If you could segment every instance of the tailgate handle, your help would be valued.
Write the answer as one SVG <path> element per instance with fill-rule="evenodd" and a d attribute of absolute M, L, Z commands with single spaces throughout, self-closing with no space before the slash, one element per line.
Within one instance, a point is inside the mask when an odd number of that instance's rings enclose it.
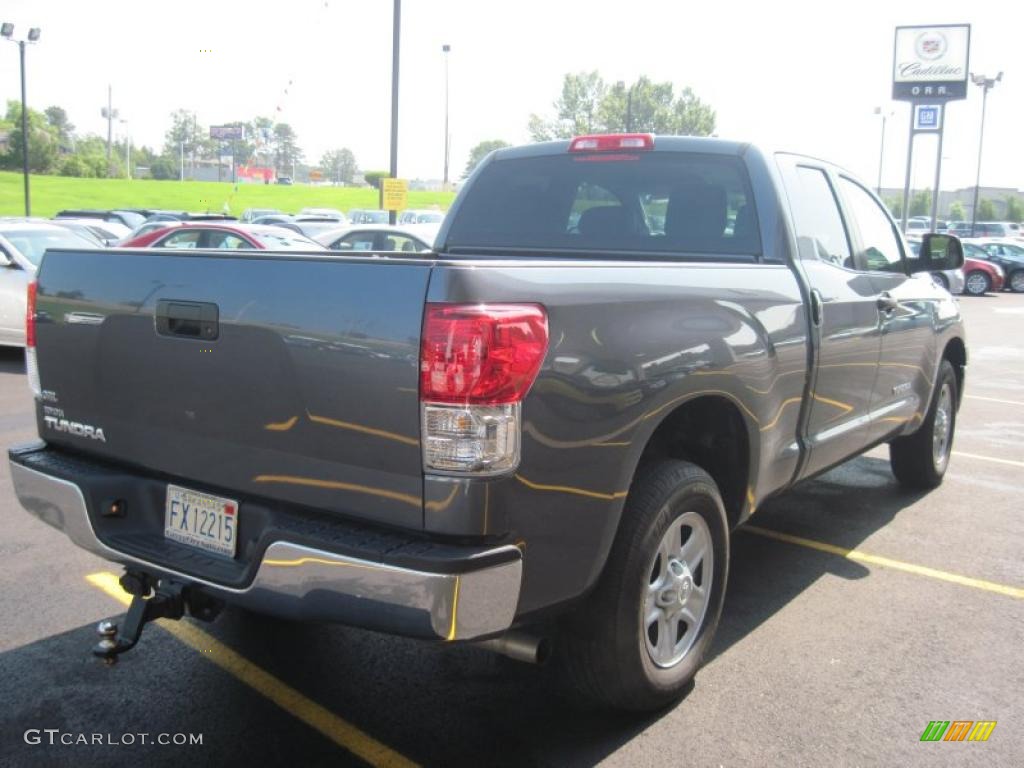
<path fill-rule="evenodd" d="M 173 337 L 191 338 L 206 341 L 218 339 L 219 331 L 219 311 L 217 305 L 212 303 L 169 300 L 158 300 L 155 313 L 155 324 L 158 335 Z"/>

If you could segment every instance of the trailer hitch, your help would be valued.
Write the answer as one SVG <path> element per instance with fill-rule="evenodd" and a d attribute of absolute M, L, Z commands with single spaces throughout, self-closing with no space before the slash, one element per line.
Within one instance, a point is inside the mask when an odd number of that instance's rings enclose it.
<path fill-rule="evenodd" d="M 138 643 L 145 625 L 158 618 L 181 619 L 187 610 L 190 615 L 209 622 L 217 616 L 223 606 L 221 602 L 185 585 L 164 579 L 158 579 L 144 573 L 126 570 L 119 581 L 123 589 L 133 596 L 121 632 L 115 622 L 107 620 L 99 622 L 97 632 L 101 639 L 91 652 L 109 665 L 114 665 L 119 655 L 132 649 Z"/>

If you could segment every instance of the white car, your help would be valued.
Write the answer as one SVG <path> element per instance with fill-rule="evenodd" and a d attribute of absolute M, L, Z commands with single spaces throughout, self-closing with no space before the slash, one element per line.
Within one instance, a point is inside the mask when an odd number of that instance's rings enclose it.
<path fill-rule="evenodd" d="M 0 345 L 23 347 L 25 343 L 25 321 L 27 301 L 27 286 L 34 278 L 45 251 L 50 248 L 97 248 L 96 242 L 86 238 L 69 229 L 47 222 L 25 221 L 0 221 Z"/>
<path fill-rule="evenodd" d="M 330 250 L 375 253 L 418 253 L 431 251 L 437 234 L 440 229 L 439 225 L 425 224 L 398 226 L 377 224 L 373 225 L 357 225 L 339 228 L 319 234 L 313 239 Z"/>

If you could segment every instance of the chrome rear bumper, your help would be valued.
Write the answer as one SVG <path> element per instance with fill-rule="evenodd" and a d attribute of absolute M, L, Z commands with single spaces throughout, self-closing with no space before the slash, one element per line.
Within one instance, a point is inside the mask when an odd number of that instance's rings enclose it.
<path fill-rule="evenodd" d="M 64 533 L 80 547 L 109 560 L 186 584 L 200 586 L 203 591 L 255 611 L 300 620 L 332 621 L 397 633 L 453 641 L 496 634 L 510 628 L 519 599 L 522 565 L 519 549 L 509 546 L 486 552 L 492 563 L 495 553 L 509 556 L 504 563 L 458 573 L 439 573 L 417 570 L 352 557 L 283 541 L 274 541 L 266 549 L 250 585 L 236 589 L 139 559 L 109 547 L 97 537 L 88 513 L 85 497 L 78 485 L 11 461 L 9 466 L 17 497 L 26 510 Z"/>

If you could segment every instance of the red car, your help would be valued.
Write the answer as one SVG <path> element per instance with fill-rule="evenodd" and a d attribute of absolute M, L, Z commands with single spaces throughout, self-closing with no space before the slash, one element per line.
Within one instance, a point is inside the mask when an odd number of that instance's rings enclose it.
<path fill-rule="evenodd" d="M 284 250 L 324 250 L 323 246 L 297 233 L 279 227 L 220 222 L 183 222 L 169 222 L 165 226 L 120 243 L 120 247 L 153 247 L 187 249 L 261 249 Z"/>
<path fill-rule="evenodd" d="M 1005 278 L 1005 273 L 1001 267 L 989 261 L 968 256 L 965 254 L 964 264 L 962 268 L 964 275 L 964 288 L 963 293 L 967 295 L 980 296 L 990 291 L 999 292 L 1003 290 Z"/>

